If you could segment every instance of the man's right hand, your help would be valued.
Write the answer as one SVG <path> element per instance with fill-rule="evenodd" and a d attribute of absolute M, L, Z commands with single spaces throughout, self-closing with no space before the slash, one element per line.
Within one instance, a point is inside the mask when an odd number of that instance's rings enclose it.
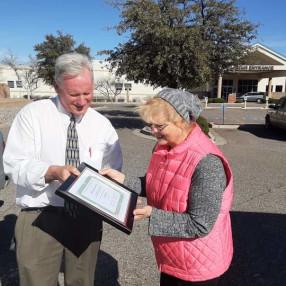
<path fill-rule="evenodd" d="M 79 171 L 76 167 L 70 166 L 63 166 L 51 165 L 47 171 L 45 175 L 45 179 L 46 183 L 56 180 L 60 181 L 61 183 L 65 181 L 71 174 L 73 174 L 77 176 L 81 173 Z"/>

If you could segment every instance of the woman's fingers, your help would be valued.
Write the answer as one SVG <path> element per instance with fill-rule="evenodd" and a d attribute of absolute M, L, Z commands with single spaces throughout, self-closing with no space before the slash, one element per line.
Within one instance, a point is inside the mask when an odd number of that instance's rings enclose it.
<path fill-rule="evenodd" d="M 138 208 L 133 211 L 134 216 L 134 220 L 139 220 L 145 218 L 149 218 L 151 214 L 152 210 L 152 207 L 148 205 L 141 208 Z"/>

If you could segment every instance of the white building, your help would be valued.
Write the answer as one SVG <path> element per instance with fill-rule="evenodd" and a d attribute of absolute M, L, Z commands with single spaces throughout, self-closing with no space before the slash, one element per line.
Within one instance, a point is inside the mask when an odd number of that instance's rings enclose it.
<path fill-rule="evenodd" d="M 256 44 L 252 46 L 257 52 L 256 65 L 242 65 L 230 71 L 226 71 L 218 80 L 216 85 L 212 86 L 208 91 L 204 91 L 205 94 L 214 97 L 222 97 L 227 98 L 229 94 L 235 93 L 240 95 L 250 91 L 260 91 L 264 92 L 271 98 L 279 98 L 286 94 L 286 58 L 270 49 L 260 44 Z M 123 88 L 120 94 L 117 98 L 126 101 L 128 97 L 130 101 L 137 100 L 152 96 L 159 92 L 161 88 L 154 89 L 152 86 L 148 86 L 141 84 L 136 84 L 131 81 L 126 81 L 125 77 L 121 77 L 118 82 L 123 83 Z M 8 67 L 2 66 L 0 69 L 0 83 L 6 83 L 10 88 L 10 98 L 18 98 L 22 97 L 28 93 L 24 83 L 18 79 L 14 71 Z M 95 80 L 104 77 L 114 77 L 114 74 L 109 73 L 108 69 L 105 67 L 106 63 L 105 64 L 98 60 L 94 60 L 93 63 Z M 53 87 L 44 84 L 42 80 L 39 80 L 37 88 L 33 94 L 37 96 L 56 96 Z M 95 90 L 94 95 L 97 99 L 103 96 Z M 131 84 L 131 89 L 125 90 L 125 84 Z M 193 92 L 200 94 L 198 90 Z"/>
<path fill-rule="evenodd" d="M 286 58 L 279 54 L 260 44 L 254 44 L 253 49 L 257 52 L 257 56 L 255 59 L 255 65 L 243 65 L 239 66 L 233 70 L 225 72 L 218 80 L 218 84 L 213 89 L 214 96 L 227 98 L 229 94 L 235 93 L 241 95 L 247 92 L 256 91 L 264 92 L 271 98 L 279 98 L 286 94 Z"/>
<path fill-rule="evenodd" d="M 126 101 L 128 96 L 130 103 L 134 100 L 139 100 L 145 98 L 149 96 L 153 96 L 161 90 L 161 88 L 154 89 L 152 86 L 148 85 L 141 84 L 137 84 L 131 81 L 127 81 L 124 76 L 118 80 L 123 84 L 122 92 L 116 98 Z M 6 83 L 10 88 L 10 98 L 21 98 L 29 93 L 25 87 L 25 83 L 23 80 L 19 80 L 15 72 L 10 68 L 6 66 L 0 66 L 0 83 Z M 115 78 L 114 74 L 110 73 L 105 64 L 98 60 L 94 60 L 93 65 L 94 75 L 95 81 L 100 78 L 108 77 Z M 45 84 L 41 78 L 38 82 L 37 87 L 33 93 L 35 96 L 44 97 L 52 97 L 56 95 L 54 88 Z M 102 94 L 95 90 L 94 91 L 94 98 L 102 98 Z M 128 91 L 124 86 L 129 86 Z"/>

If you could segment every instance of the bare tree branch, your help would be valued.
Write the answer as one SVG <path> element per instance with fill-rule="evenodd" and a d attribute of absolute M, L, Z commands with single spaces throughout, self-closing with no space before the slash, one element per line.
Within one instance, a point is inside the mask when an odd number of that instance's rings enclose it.
<path fill-rule="evenodd" d="M 117 81 L 115 77 L 107 76 L 105 77 L 103 77 L 95 79 L 94 89 L 98 91 L 100 93 L 108 100 L 114 102 L 116 101 L 116 97 L 121 93 L 121 89 L 117 89 L 116 87 L 116 83 L 120 83 L 118 79 Z"/>
<path fill-rule="evenodd" d="M 9 50 L 7 54 L 3 59 L 1 62 L 11 68 L 15 73 L 18 81 L 22 82 L 23 87 L 27 91 L 28 99 L 30 99 L 33 95 L 34 90 L 37 88 L 38 80 L 39 80 L 38 71 L 38 65 L 36 59 L 31 56 L 29 56 L 29 60 L 27 64 L 25 65 L 19 62 L 18 57 Z"/>

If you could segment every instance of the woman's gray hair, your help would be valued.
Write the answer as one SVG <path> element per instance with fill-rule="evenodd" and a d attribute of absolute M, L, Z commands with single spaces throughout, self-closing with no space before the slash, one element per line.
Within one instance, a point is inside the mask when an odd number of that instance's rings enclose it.
<path fill-rule="evenodd" d="M 88 69 L 91 75 L 92 79 L 93 82 L 94 80 L 93 69 L 91 60 L 85 55 L 77 53 L 67 53 L 69 54 L 64 54 L 58 57 L 56 61 L 55 68 L 55 74 L 54 78 L 55 82 L 58 86 L 61 86 L 63 77 L 68 76 L 77 76 L 81 73 L 84 68 Z"/>

